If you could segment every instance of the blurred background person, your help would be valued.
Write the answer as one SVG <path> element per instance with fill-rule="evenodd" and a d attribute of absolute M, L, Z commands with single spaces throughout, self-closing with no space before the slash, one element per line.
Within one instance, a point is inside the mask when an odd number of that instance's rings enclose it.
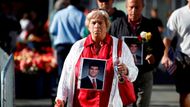
<path fill-rule="evenodd" d="M 22 31 L 21 32 L 19 36 L 19 41 L 25 41 L 31 32 L 34 28 L 34 26 L 29 18 L 30 17 L 28 12 L 24 12 L 21 19 L 20 18 L 20 23 Z"/>
<path fill-rule="evenodd" d="M 48 19 L 46 23 L 48 28 L 46 29 L 50 29 L 51 24 L 53 20 L 54 15 L 60 10 L 67 7 L 68 5 L 68 4 L 67 0 L 57 0 L 54 5 L 54 8 L 50 14 Z M 53 47 L 53 35 L 49 34 L 51 41 Z"/>
<path fill-rule="evenodd" d="M 112 22 L 116 19 L 120 17 L 124 17 L 125 15 L 125 13 L 123 11 L 119 10 L 115 7 L 113 7 L 114 0 L 96 0 L 97 4 L 99 9 L 103 9 L 107 11 L 109 15 L 110 19 L 111 23 Z"/>
<path fill-rule="evenodd" d="M 55 46 L 53 45 L 54 41 L 54 34 L 53 36 L 50 32 L 50 27 L 54 17 L 57 12 L 67 7 L 69 4 L 67 1 L 68 0 L 57 0 L 54 5 L 54 7 L 50 14 L 49 15 L 49 16 L 44 26 L 44 28 L 49 35 L 50 40 L 51 44 L 52 49 L 53 47 L 53 52 L 56 59 L 57 59 L 57 54 L 56 53 Z M 50 94 L 50 95 L 52 102 L 52 107 L 54 104 L 54 102 L 56 94 L 58 81 L 58 71 L 53 73 L 52 72 L 51 79 L 51 86 L 50 91 L 51 89 Z M 57 61 L 59 60 L 55 60 Z M 56 70 L 58 70 L 57 68 Z"/>
<path fill-rule="evenodd" d="M 84 31 L 85 23 L 85 16 L 82 11 L 81 11 L 77 8 L 80 2 L 80 0 L 67 0 L 65 1 L 68 6 L 67 7 L 62 9 L 55 14 L 51 23 L 50 28 L 50 35 L 54 36 L 53 37 L 53 45 L 56 52 L 56 56 L 58 65 L 58 68 L 57 85 L 62 71 L 63 64 L 67 55 L 69 52 L 71 47 L 77 40 L 81 39 L 82 32 Z"/>
<path fill-rule="evenodd" d="M 112 22 L 116 19 L 120 17 L 125 17 L 125 13 L 123 11 L 119 10 L 115 7 L 113 7 L 113 4 L 114 0 L 96 0 L 97 5 L 99 9 L 103 9 L 107 11 L 109 15 L 110 21 Z M 86 27 L 83 35 L 83 37 L 85 37 L 90 33 Z"/>
<path fill-rule="evenodd" d="M 11 2 L 5 1 L 1 3 L 0 4 L 0 28 L 1 32 L 0 41 L 0 46 L 3 50 L 9 54 L 10 54 L 15 51 L 16 47 L 16 39 L 19 34 L 21 30 L 21 26 L 20 26 L 19 22 L 16 17 L 13 13 L 12 9 L 12 5 Z"/>
<path fill-rule="evenodd" d="M 157 26 L 158 30 L 160 33 L 161 36 L 164 30 L 164 27 L 162 22 L 160 18 L 158 16 L 158 12 L 157 8 L 152 8 L 150 12 L 151 19 L 150 17 L 151 21 L 152 19 L 153 24 L 155 24 Z"/>
<path fill-rule="evenodd" d="M 154 23 L 155 27 L 156 25 L 160 34 L 161 38 L 163 38 L 164 28 L 162 21 L 159 17 L 158 14 L 158 9 L 154 7 L 152 7 L 150 11 L 150 17 L 151 15 L 150 19 L 152 22 L 153 25 Z M 163 72 L 165 71 L 161 63 L 159 63 L 158 67 L 155 68 L 155 70 L 154 74 L 164 73 Z M 156 76 L 155 78 L 155 82 L 157 80 Z"/>
<path fill-rule="evenodd" d="M 50 28 L 50 34 L 54 36 L 53 45 L 55 48 L 57 54 L 58 70 L 58 76 L 62 75 L 61 74 L 63 64 L 66 57 L 71 47 L 77 40 L 81 39 L 81 35 L 84 29 L 85 23 L 84 24 L 85 18 L 85 16 L 82 11 L 81 11 L 77 9 L 77 5 L 79 5 L 80 1 L 70 0 L 66 1 L 69 3 L 67 7 L 59 11 L 55 14 L 52 22 Z"/>
<path fill-rule="evenodd" d="M 177 65 L 177 67 L 176 72 L 173 68 L 174 72 L 172 74 L 174 77 L 176 87 L 176 91 L 178 92 L 180 97 L 179 101 L 180 103 L 180 107 L 190 107 L 190 84 L 189 86 L 190 76 L 190 38 L 189 40 L 190 34 L 190 10 L 190 0 L 186 0 L 188 1 L 188 4 L 174 11 L 169 18 L 166 28 L 166 33 L 164 36 L 163 42 L 165 46 L 164 55 L 163 55 L 161 63 L 164 65 L 165 69 L 168 69 L 176 65 Z M 176 39 L 177 41 L 176 40 L 175 51 L 175 60 L 172 60 L 169 54 L 169 51 L 172 44 L 171 42 Z"/>

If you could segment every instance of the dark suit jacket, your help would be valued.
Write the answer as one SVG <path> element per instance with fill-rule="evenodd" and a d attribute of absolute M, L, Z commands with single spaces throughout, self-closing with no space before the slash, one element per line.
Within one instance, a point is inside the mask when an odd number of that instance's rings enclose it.
<path fill-rule="evenodd" d="M 88 76 L 82 79 L 81 80 L 81 88 L 93 89 L 93 86 L 91 81 L 89 77 Z M 103 85 L 103 81 L 96 79 L 96 83 L 97 89 L 102 89 Z"/>

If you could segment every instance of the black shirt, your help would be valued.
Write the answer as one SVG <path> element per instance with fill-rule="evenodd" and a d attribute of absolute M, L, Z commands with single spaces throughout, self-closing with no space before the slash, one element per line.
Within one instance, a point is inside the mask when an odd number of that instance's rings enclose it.
<path fill-rule="evenodd" d="M 136 29 L 135 33 L 130 26 L 127 16 L 127 17 L 120 18 L 114 21 L 111 26 L 109 33 L 114 36 L 116 37 L 129 36 L 139 36 L 142 31 L 149 32 L 151 32 L 152 36 L 150 41 L 146 44 L 143 45 L 143 65 L 139 65 L 138 67 L 140 71 L 145 72 L 152 70 L 154 67 L 158 65 L 163 54 L 164 46 L 162 42 L 162 40 L 158 30 L 157 27 L 152 24 L 152 21 L 142 16 L 142 18 Z M 156 62 L 154 65 L 150 65 L 145 59 L 145 58 L 147 55 L 148 54 L 153 54 L 155 58 Z M 153 49 L 150 51 L 145 51 L 149 48 L 147 47 L 151 47 Z"/>

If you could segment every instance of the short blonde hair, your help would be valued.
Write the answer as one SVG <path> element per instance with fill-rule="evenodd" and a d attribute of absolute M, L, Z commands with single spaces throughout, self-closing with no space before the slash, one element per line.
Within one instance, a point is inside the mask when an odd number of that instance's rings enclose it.
<path fill-rule="evenodd" d="M 106 23 L 107 31 L 109 30 L 111 24 L 108 13 L 104 10 L 102 9 L 94 9 L 89 13 L 88 13 L 86 17 L 85 24 L 87 27 L 88 28 L 89 28 L 90 20 L 95 18 L 99 16 L 103 16 L 105 23 Z"/>

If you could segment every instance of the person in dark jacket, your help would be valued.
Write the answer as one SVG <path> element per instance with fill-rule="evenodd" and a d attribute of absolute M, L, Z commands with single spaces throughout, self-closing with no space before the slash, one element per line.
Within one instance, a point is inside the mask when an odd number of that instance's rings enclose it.
<path fill-rule="evenodd" d="M 110 21 L 112 22 L 118 18 L 126 16 L 125 15 L 125 13 L 123 11 L 119 10 L 115 7 L 113 7 L 114 0 L 96 0 L 97 4 L 99 9 L 103 9 L 107 11 L 110 17 Z"/>
<path fill-rule="evenodd" d="M 152 24 L 151 21 L 143 16 L 142 13 L 144 5 L 144 1 L 142 0 L 126 0 L 126 7 L 128 15 L 126 17 L 120 18 L 114 21 L 110 29 L 110 34 L 112 35 L 120 38 L 124 36 L 139 37 L 142 31 L 143 32 L 150 32 L 152 36 L 148 42 L 143 43 L 143 65 L 137 65 L 137 66 L 139 70 L 139 74 L 136 81 L 134 83 L 135 90 L 137 98 L 136 103 L 132 106 L 137 107 L 149 107 L 151 96 L 153 81 L 153 72 L 154 68 L 158 65 L 163 54 L 163 50 L 164 46 L 158 30 L 157 27 Z"/>
<path fill-rule="evenodd" d="M 116 8 L 112 6 L 114 1 L 115 0 L 96 0 L 99 10 L 100 9 L 106 10 L 108 12 L 111 23 L 112 22 L 118 18 L 123 17 L 125 17 L 125 13 L 123 11 L 119 10 Z M 84 30 L 84 34 L 82 36 L 84 37 L 88 36 L 89 32 L 90 33 L 87 28 Z"/>
<path fill-rule="evenodd" d="M 162 21 L 158 16 L 158 12 L 157 8 L 152 8 L 150 12 L 150 14 L 151 18 L 150 18 L 155 25 L 157 26 L 158 30 L 160 33 L 161 35 L 163 33 L 164 29 L 164 27 Z"/>
<path fill-rule="evenodd" d="M 1 32 L 0 43 L 0 48 L 2 48 L 6 53 L 10 55 L 12 53 L 16 50 L 16 40 L 17 36 L 20 32 L 21 31 L 21 27 L 18 20 L 17 19 L 15 15 L 16 14 L 13 14 L 12 6 L 10 2 L 6 1 L 5 1 L 0 4 L 0 28 Z"/>

